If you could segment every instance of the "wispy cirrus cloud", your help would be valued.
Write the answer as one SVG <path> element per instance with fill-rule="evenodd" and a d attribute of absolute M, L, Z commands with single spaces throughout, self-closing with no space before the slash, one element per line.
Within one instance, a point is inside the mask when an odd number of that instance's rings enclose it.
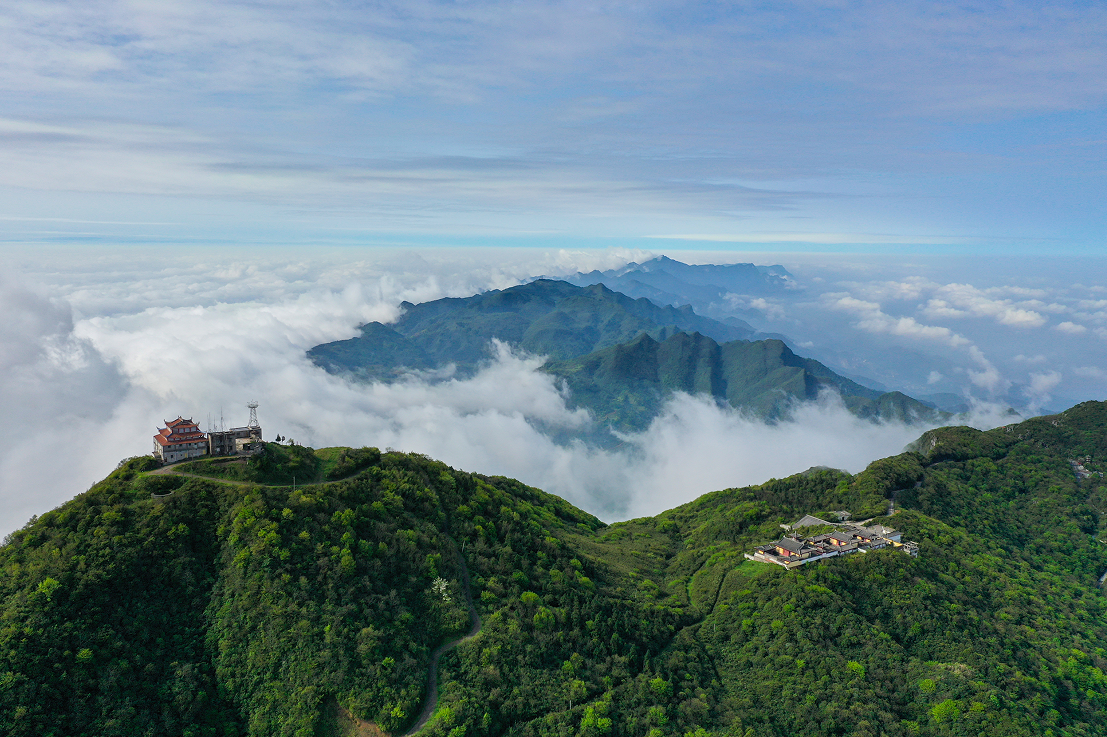
<path fill-rule="evenodd" d="M 511 6 L 490 2 L 451 6 L 419 1 L 402 6 L 272 2 L 129 2 L 125 0 L 92 0 L 88 2 L 13 2 L 5 5 L 5 42 L 23 62 L 8 73 L 12 87 L 69 79 L 87 81 L 105 72 L 121 72 L 134 79 L 160 82 L 191 77 L 219 90 L 345 80 L 353 88 L 411 90 L 423 86 L 442 93 L 450 86 L 486 87 L 547 81 L 604 65 L 602 79 L 676 87 L 693 80 L 714 84 L 740 82 L 752 72 L 782 80 L 834 79 L 854 89 L 890 96 L 899 110 L 920 107 L 928 113 L 1002 108 L 1034 109 L 1084 105 L 1107 92 L 1107 85 L 1078 71 L 1107 60 L 1107 44 L 1083 30 L 1107 20 L 1102 9 L 1074 4 L 1057 4 L 1046 11 L 1031 3 L 1013 3 L 999 12 L 981 14 L 956 4 L 908 3 L 882 8 L 801 3 L 777 8 L 741 7 L 714 9 L 667 2 L 632 9 L 617 3 L 566 3 Z"/>

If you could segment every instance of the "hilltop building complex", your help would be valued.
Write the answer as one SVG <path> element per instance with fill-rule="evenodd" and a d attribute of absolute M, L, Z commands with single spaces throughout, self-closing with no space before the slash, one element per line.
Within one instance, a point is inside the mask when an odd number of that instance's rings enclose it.
<path fill-rule="evenodd" d="M 192 419 L 185 419 L 180 416 L 172 421 L 167 421 L 154 437 L 154 456 L 165 463 L 171 463 L 207 455 L 218 456 L 249 454 L 257 453 L 262 448 L 262 429 L 258 423 L 256 414 L 257 402 L 250 402 L 247 406 L 250 410 L 250 421 L 246 427 L 211 429 L 205 434 Z"/>

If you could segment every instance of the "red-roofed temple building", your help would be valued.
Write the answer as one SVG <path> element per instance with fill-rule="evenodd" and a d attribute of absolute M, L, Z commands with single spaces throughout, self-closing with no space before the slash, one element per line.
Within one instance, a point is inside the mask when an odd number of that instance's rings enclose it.
<path fill-rule="evenodd" d="M 166 427 L 159 429 L 158 434 L 154 435 L 154 456 L 165 462 L 174 462 L 196 457 L 207 455 L 209 450 L 207 437 L 192 420 L 179 417 L 175 420 L 166 422 Z"/>

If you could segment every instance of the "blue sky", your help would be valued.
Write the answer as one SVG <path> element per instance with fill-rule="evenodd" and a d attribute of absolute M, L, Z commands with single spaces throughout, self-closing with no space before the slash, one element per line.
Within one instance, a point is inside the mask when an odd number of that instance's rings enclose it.
<path fill-rule="evenodd" d="M 1090 3 L 686 3 L 188 2 L 12 0 L 0 8 L 0 234 L 5 242 L 141 242 L 591 245 L 682 248 L 770 246 L 780 250 L 995 253 L 1097 253 L 1103 243 L 1107 9 Z"/>

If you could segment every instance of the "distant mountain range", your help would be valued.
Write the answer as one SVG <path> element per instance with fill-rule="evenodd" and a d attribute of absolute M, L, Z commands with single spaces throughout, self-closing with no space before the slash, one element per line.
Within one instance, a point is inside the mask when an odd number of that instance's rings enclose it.
<path fill-rule="evenodd" d="M 621 268 L 604 271 L 581 272 L 562 278 L 568 282 L 580 286 L 599 284 L 633 297 L 645 297 L 659 304 L 676 305 L 691 305 L 702 314 L 714 316 L 713 306 L 725 312 L 726 295 L 769 295 L 799 289 L 795 279 L 782 265 L 764 266 L 747 263 L 720 265 L 689 265 L 664 256 L 660 256 L 640 264 L 633 262 Z"/>
<path fill-rule="evenodd" d="M 946 416 L 933 407 L 896 392 L 879 392 L 839 375 L 817 361 L 797 356 L 780 339 L 753 340 L 755 329 L 735 317 L 725 322 L 697 315 L 691 307 L 660 306 L 645 298 L 634 299 L 598 283 L 585 287 L 542 278 L 528 284 L 464 298 L 447 298 L 416 305 L 404 302 L 405 313 L 392 326 L 376 322 L 363 325 L 358 337 L 315 346 L 307 353 L 313 362 L 332 373 L 350 375 L 363 380 L 393 380 L 412 371 L 433 371 L 455 366 L 455 375 L 470 376 L 489 355 L 489 344 L 495 338 L 551 359 L 544 369 L 566 381 L 571 391 L 571 403 L 591 410 L 603 429 L 644 430 L 674 391 L 713 396 L 716 400 L 766 418 L 782 417 L 794 402 L 812 400 L 825 388 L 838 392 L 850 410 L 862 417 L 932 421 Z"/>
<path fill-rule="evenodd" d="M 662 340 L 680 331 L 697 332 L 723 342 L 751 337 L 756 331 L 746 322 L 734 318 L 726 323 L 697 315 L 690 307 L 660 306 L 645 298 L 634 299 L 597 284 L 584 289 L 561 281 L 541 279 L 524 285 L 463 298 L 446 298 L 420 304 L 402 303 L 404 313 L 395 324 L 367 323 L 358 337 L 312 347 L 307 353 L 314 363 L 333 373 L 352 373 L 365 379 L 391 379 L 409 370 L 439 369 L 453 363 L 461 376 L 470 375 L 489 357 L 489 343 L 494 337 L 534 354 L 565 360 L 632 340 L 643 334 Z"/>
<path fill-rule="evenodd" d="M 726 323 L 733 320 L 747 321 L 757 331 L 746 339 L 777 338 L 793 349 L 819 361 L 838 374 L 874 390 L 885 391 L 895 387 L 905 389 L 927 406 L 954 414 L 970 411 L 972 386 L 966 385 L 963 365 L 933 346 L 883 340 L 849 325 L 849 319 L 828 319 L 819 293 L 830 286 L 805 283 L 782 265 L 736 264 L 688 264 L 664 256 L 603 271 L 597 270 L 556 277 L 581 287 L 601 284 L 632 297 L 645 297 L 661 305 L 690 306 L 697 314 Z M 1016 381 L 1005 394 L 991 398 L 1026 412 L 1036 413 L 1044 408 L 1028 406 L 1028 398 L 1035 394 Z M 1054 396 L 1050 406 L 1061 407 L 1076 401 Z"/>

